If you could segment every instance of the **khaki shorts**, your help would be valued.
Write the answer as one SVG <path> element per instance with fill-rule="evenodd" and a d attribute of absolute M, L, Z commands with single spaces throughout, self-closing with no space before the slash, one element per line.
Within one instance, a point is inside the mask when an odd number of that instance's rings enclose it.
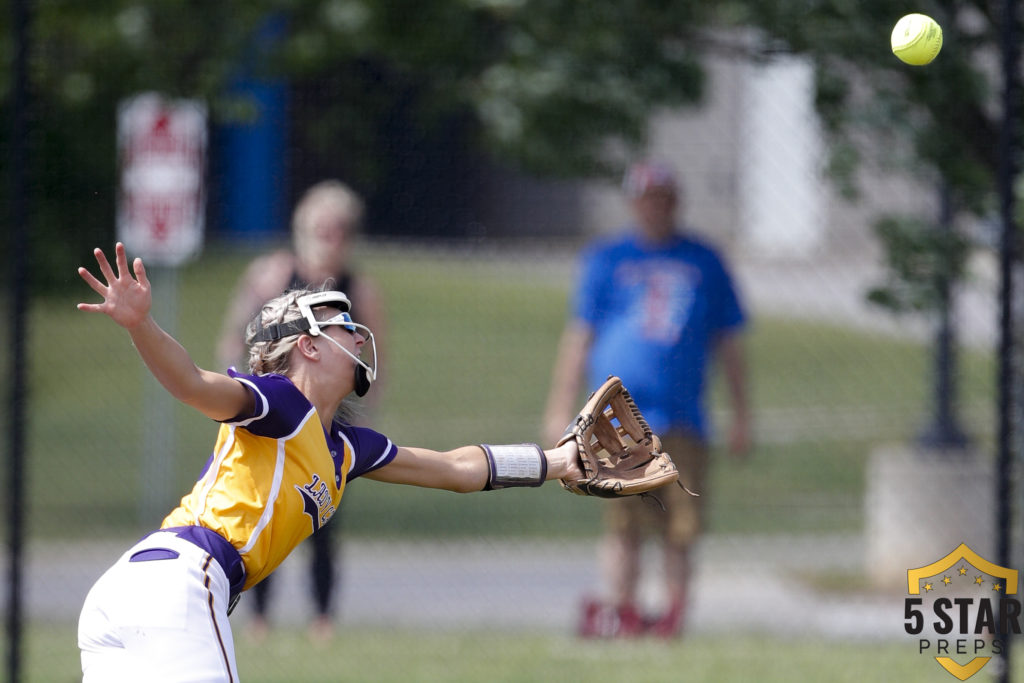
<path fill-rule="evenodd" d="M 632 538 L 640 538 L 657 533 L 662 535 L 665 543 L 683 548 L 694 542 L 702 529 L 702 514 L 707 495 L 706 486 L 708 463 L 708 449 L 703 443 L 692 437 L 676 433 L 665 436 L 662 440 L 663 450 L 671 456 L 680 474 L 680 482 L 700 497 L 694 497 L 675 484 L 662 487 L 653 492 L 665 509 L 649 498 L 638 496 L 609 501 L 605 509 L 605 521 L 608 532 Z"/>

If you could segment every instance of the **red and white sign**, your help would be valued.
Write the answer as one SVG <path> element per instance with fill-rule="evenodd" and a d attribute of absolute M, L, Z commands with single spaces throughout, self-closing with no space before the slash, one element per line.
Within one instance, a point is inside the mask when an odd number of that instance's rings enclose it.
<path fill-rule="evenodd" d="M 118 149 L 121 184 L 117 219 L 118 239 L 124 242 L 130 254 L 140 256 L 149 263 L 174 266 L 184 263 L 199 254 L 203 242 L 205 193 L 204 174 L 207 140 L 207 119 L 205 106 L 201 102 L 190 100 L 168 100 L 157 94 L 146 93 L 122 102 L 118 114 Z"/>

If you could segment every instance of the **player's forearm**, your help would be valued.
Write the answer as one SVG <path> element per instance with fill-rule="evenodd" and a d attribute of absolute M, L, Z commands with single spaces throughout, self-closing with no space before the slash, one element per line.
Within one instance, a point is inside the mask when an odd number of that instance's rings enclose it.
<path fill-rule="evenodd" d="M 184 347 L 159 326 L 151 317 L 147 317 L 138 325 L 128 330 L 137 351 L 151 373 L 172 396 L 186 403 L 190 402 L 200 385 L 199 370 Z"/>
<path fill-rule="evenodd" d="M 529 486 L 534 487 L 553 479 L 579 478 L 580 474 L 578 447 L 574 438 L 559 446 L 545 450 L 536 444 L 529 443 L 508 445 L 482 445 L 487 469 L 487 480 L 486 489 Z"/>
<path fill-rule="evenodd" d="M 374 480 L 466 493 L 509 486 L 537 486 L 547 480 L 562 478 L 572 473 L 577 451 L 574 441 L 556 448 L 544 450 L 533 444 L 518 444 L 508 447 L 489 445 L 490 458 L 485 447 L 477 445 L 465 446 L 444 452 L 412 447 L 400 447 L 397 457 L 386 466 L 365 476 Z M 506 471 L 513 471 L 520 480 L 514 481 L 506 477 Z"/>
<path fill-rule="evenodd" d="M 576 464 L 580 458 L 575 440 L 570 440 L 561 446 L 546 450 L 545 453 L 548 463 L 547 472 L 547 480 L 568 478 L 575 475 L 574 467 L 578 469 Z"/>
<path fill-rule="evenodd" d="M 150 316 L 128 331 L 140 355 L 150 372 L 172 396 L 214 420 L 226 420 L 236 416 L 252 404 L 252 396 L 242 385 L 227 376 L 199 368 L 183 346 L 156 324 Z"/>

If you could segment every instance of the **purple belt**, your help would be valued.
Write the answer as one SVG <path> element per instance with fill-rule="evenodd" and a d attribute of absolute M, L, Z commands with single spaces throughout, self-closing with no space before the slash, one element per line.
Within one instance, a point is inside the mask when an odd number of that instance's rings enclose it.
<path fill-rule="evenodd" d="M 229 603 L 229 613 L 234 606 L 242 590 L 246 576 L 244 565 L 240 555 L 231 543 L 215 532 L 204 527 L 196 526 L 182 526 L 162 529 L 151 533 L 168 532 L 186 540 L 208 552 L 217 562 L 225 573 L 230 585 Z"/>

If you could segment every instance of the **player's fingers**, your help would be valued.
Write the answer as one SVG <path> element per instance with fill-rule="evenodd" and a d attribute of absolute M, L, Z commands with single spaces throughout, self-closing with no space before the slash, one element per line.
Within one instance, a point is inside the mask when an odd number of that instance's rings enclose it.
<path fill-rule="evenodd" d="M 80 276 L 94 291 L 103 296 L 104 296 L 107 288 L 98 280 L 85 267 L 79 267 L 78 272 Z"/>
<path fill-rule="evenodd" d="M 102 274 L 109 284 L 113 282 L 116 278 L 104 252 L 99 248 L 94 248 L 94 254 Z"/>
<path fill-rule="evenodd" d="M 133 262 L 133 269 L 136 279 L 140 284 L 148 289 L 150 287 L 144 264 L 141 258 L 136 257 Z"/>
<path fill-rule="evenodd" d="M 117 275 L 119 279 L 124 277 L 129 272 L 125 247 L 123 243 L 117 242 L 115 246 L 115 255 L 117 270 Z"/>

